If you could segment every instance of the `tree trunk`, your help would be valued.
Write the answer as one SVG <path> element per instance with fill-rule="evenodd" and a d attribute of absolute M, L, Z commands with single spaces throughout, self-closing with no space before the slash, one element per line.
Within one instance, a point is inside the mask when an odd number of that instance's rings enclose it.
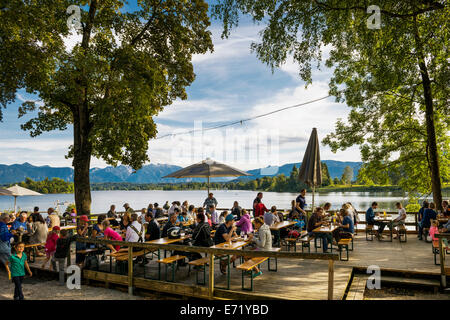
<path fill-rule="evenodd" d="M 74 173 L 74 190 L 77 215 L 89 215 L 91 203 L 90 182 L 89 172 L 90 168 L 90 162 L 92 151 L 92 147 L 88 140 L 90 130 L 87 115 L 86 105 L 80 105 L 74 115 L 74 124 L 73 128 L 74 134 L 74 157 L 73 161 Z"/>
<path fill-rule="evenodd" d="M 442 210 L 442 189 L 440 177 L 439 161 L 434 120 L 434 110 L 431 86 L 431 82 L 425 61 L 424 53 L 417 26 L 416 16 L 414 19 L 414 26 L 416 47 L 418 55 L 418 64 L 421 72 L 422 84 L 424 91 L 424 98 L 426 107 L 425 112 L 426 128 L 427 132 L 428 158 L 431 176 L 432 191 L 433 195 L 433 200 L 438 210 Z"/>

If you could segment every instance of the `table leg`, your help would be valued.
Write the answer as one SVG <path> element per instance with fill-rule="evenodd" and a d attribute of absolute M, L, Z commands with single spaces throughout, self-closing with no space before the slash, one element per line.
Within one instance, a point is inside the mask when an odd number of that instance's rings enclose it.
<path fill-rule="evenodd" d="M 230 287 L 230 275 L 231 271 L 230 266 L 230 255 L 228 255 L 227 258 L 227 269 L 228 267 L 227 272 L 227 288 L 229 291 Z"/>

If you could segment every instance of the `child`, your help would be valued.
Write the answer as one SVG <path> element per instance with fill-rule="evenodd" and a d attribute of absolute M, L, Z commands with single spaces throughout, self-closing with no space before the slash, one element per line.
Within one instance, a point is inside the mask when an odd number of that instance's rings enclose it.
<path fill-rule="evenodd" d="M 41 268 L 45 268 L 45 267 L 47 263 L 53 256 L 56 250 L 56 247 L 57 241 L 59 237 L 58 235 L 60 230 L 60 227 L 56 226 L 55 225 L 50 233 L 49 231 L 45 245 L 46 259 L 42 265 Z M 53 264 L 50 264 L 50 270 L 53 270 Z"/>
<path fill-rule="evenodd" d="M 56 243 L 56 247 L 52 261 L 52 266 L 56 271 L 56 262 L 58 262 L 59 280 L 59 285 L 64 285 L 64 279 L 65 265 L 66 259 L 70 253 L 70 243 L 75 240 L 75 236 L 68 236 L 68 230 L 60 230 L 60 238 L 58 238 Z"/>
<path fill-rule="evenodd" d="M 12 280 L 15 285 L 14 300 L 24 300 L 22 289 L 22 285 L 23 279 L 25 275 L 25 267 L 31 278 L 32 273 L 27 262 L 27 255 L 23 252 L 26 245 L 22 242 L 18 242 L 15 246 L 16 253 L 11 255 L 6 263 L 6 268 L 8 275 L 8 279 Z"/>
<path fill-rule="evenodd" d="M 436 236 L 434 235 L 439 233 L 438 227 L 439 225 L 439 221 L 437 220 L 431 220 L 431 226 L 429 230 L 429 234 L 432 238 L 432 241 L 438 241 L 439 239 L 435 237 Z"/>

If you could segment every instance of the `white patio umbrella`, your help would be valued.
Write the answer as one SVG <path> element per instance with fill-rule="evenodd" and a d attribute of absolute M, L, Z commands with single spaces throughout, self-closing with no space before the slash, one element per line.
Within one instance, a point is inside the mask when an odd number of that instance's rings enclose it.
<path fill-rule="evenodd" d="M 4 194 L 7 195 L 14 196 L 14 211 L 16 214 L 16 207 L 17 197 L 22 196 L 38 196 L 43 195 L 39 193 L 23 187 L 16 185 L 13 186 L 9 188 L 3 190 L 5 190 L 10 191 L 10 194 Z"/>
<path fill-rule="evenodd" d="M 208 187 L 207 192 L 209 192 L 210 177 L 232 177 L 247 176 L 251 176 L 251 174 L 218 162 L 208 158 L 200 162 L 179 170 L 163 177 L 164 178 L 189 178 L 200 177 L 207 178 Z"/>

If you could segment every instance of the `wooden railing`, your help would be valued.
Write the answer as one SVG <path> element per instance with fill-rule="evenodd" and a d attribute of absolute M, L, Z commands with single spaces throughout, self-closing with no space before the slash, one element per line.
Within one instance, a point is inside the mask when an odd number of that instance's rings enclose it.
<path fill-rule="evenodd" d="M 406 227 L 407 226 L 414 226 L 414 233 L 418 233 L 418 217 L 417 212 L 406 212 L 407 216 L 410 215 L 408 216 L 414 215 L 414 222 L 405 222 Z M 107 214 L 105 213 L 99 213 L 97 214 L 92 214 L 88 216 L 91 220 L 97 217 L 102 214 Z M 393 215 L 397 215 L 399 213 L 396 211 L 386 211 L 387 214 Z M 218 211 L 231 210 L 228 208 L 217 208 Z M 308 209 L 304 211 L 306 211 L 308 215 L 308 219 L 311 214 L 311 210 L 309 209 Z M 279 212 L 288 211 L 292 210 L 290 209 L 278 209 Z M 358 224 L 365 225 L 366 223 L 367 222 L 363 220 L 358 222 Z M 358 214 L 364 214 L 367 212 L 363 211 L 357 211 Z M 245 209 L 249 212 L 253 212 L 253 209 Z M 124 211 L 120 212 L 116 212 L 116 214 L 120 214 L 119 215 L 124 213 Z M 135 212 L 139 213 L 139 210 Z M 334 211 L 336 210 L 331 210 Z"/>
<path fill-rule="evenodd" d="M 180 245 L 154 244 L 146 243 L 130 242 L 106 240 L 87 238 L 78 238 L 77 241 L 80 242 L 105 245 L 118 245 L 122 247 L 135 248 L 141 248 L 145 250 L 153 251 L 163 249 L 163 250 L 205 253 L 209 255 L 209 280 L 207 294 L 208 299 L 214 299 L 214 256 L 219 255 L 231 255 L 251 257 L 289 258 L 294 259 L 305 259 L 328 260 L 328 299 L 333 300 L 334 274 L 334 261 L 339 260 L 339 255 L 334 253 L 310 253 L 271 251 L 257 250 L 259 251 L 247 250 L 221 249 L 207 247 L 203 247 Z M 133 249 L 128 249 L 128 290 L 131 295 L 133 292 L 133 284 L 140 278 L 135 278 L 133 274 Z"/>
<path fill-rule="evenodd" d="M 445 254 L 442 239 L 447 238 L 445 239 L 450 239 L 450 233 L 438 233 L 440 234 L 435 234 L 435 237 L 439 239 L 439 254 L 440 258 L 441 276 L 441 286 L 442 288 L 446 288 L 446 276 L 450 274 L 450 268 L 445 268 L 444 261 L 445 263 Z"/>

